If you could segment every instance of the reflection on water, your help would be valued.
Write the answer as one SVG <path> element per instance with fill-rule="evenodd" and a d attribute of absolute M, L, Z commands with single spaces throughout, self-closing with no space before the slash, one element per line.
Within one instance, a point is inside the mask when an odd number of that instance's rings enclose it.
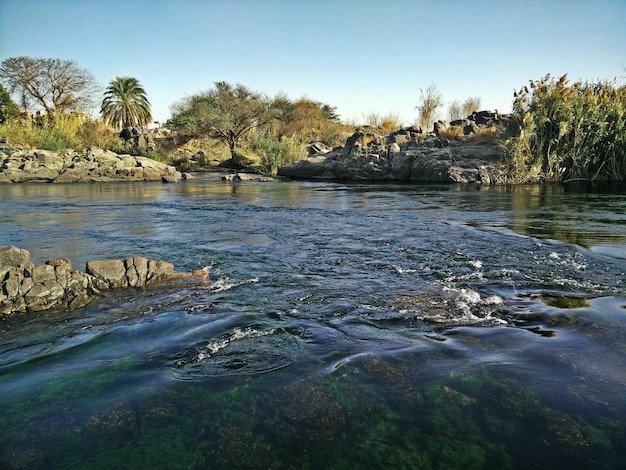
<path fill-rule="evenodd" d="M 30 250 L 36 262 L 67 255 L 79 269 L 87 260 L 139 255 L 170 261 L 180 270 L 209 269 L 211 286 L 186 282 L 109 293 L 76 312 L 50 312 L 3 319 L 0 323 L 0 433 L 0 468 L 619 468 L 626 459 L 626 286 L 626 223 L 623 193 L 618 189 L 541 186 L 498 187 L 341 184 L 307 182 L 226 183 L 211 173 L 177 185 L 146 184 L 0 185 L 0 245 L 13 244 Z"/>

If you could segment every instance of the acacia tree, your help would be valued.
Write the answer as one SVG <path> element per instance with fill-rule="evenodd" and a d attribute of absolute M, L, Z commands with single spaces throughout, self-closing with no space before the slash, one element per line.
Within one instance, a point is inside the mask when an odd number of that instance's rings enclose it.
<path fill-rule="evenodd" d="M 151 107 L 146 93 L 144 89 L 136 78 L 128 77 L 117 77 L 109 83 L 102 102 L 101 109 L 102 117 L 105 123 L 119 129 L 136 126 L 146 126 L 151 120 Z"/>
<path fill-rule="evenodd" d="M 264 95 L 254 92 L 240 84 L 234 86 L 225 82 L 216 82 L 214 89 L 200 94 L 194 95 L 171 107 L 173 116 L 169 123 L 173 127 L 178 130 L 180 135 L 187 139 L 205 135 L 220 140 L 228 145 L 233 161 L 238 162 L 236 148 L 238 143 L 250 130 L 266 125 L 275 118 L 275 113 L 270 100 Z"/>
<path fill-rule="evenodd" d="M 43 108 L 51 119 L 57 114 L 73 111 L 85 111 L 94 105 L 93 96 L 97 89 L 97 83 L 91 73 L 70 60 L 34 58 L 21 56 L 4 60 L 0 65 L 0 80 L 7 85 L 8 90 L 20 97 L 20 102 L 24 108 L 30 106 Z"/>

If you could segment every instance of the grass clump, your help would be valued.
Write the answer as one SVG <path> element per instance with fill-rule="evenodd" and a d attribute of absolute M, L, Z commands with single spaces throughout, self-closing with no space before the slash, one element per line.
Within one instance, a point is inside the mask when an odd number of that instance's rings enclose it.
<path fill-rule="evenodd" d="M 514 112 L 519 131 L 502 144 L 506 155 L 505 170 L 516 183 L 537 182 L 565 182 L 575 180 L 606 181 L 624 181 L 626 174 L 626 87 L 616 87 L 615 82 L 585 83 L 577 82 L 570 85 L 565 74 L 557 80 L 548 75 L 542 79 L 530 82 L 530 90 L 526 86 L 515 93 Z"/>
<path fill-rule="evenodd" d="M 54 120 L 48 119 L 44 116 L 39 116 L 34 119 L 24 118 L 17 118 L 8 120 L 0 125 L 0 138 L 12 143 L 29 146 L 35 148 L 55 151 L 70 148 L 102 147 L 110 149 L 119 144 L 119 139 L 116 133 L 110 129 L 100 121 L 94 120 L 81 113 L 71 113 L 56 116 Z"/>

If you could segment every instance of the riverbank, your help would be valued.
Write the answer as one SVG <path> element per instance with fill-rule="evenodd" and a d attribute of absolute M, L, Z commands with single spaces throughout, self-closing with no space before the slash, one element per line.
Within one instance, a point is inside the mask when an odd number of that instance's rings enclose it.
<path fill-rule="evenodd" d="M 82 150 L 75 150 L 69 149 L 56 152 L 47 150 L 33 149 L 18 145 L 5 144 L 0 144 L 0 183 L 44 182 L 49 183 L 57 183 L 127 181 L 161 181 L 170 183 L 179 181 L 186 176 L 175 168 L 145 157 L 126 155 L 119 155 L 111 151 L 98 148 L 90 148 Z"/>

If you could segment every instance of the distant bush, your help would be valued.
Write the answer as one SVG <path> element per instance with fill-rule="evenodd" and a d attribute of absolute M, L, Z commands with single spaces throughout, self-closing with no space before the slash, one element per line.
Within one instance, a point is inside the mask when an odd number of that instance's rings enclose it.
<path fill-rule="evenodd" d="M 520 131 L 504 142 L 503 147 L 507 156 L 505 171 L 517 182 L 535 182 L 544 181 L 559 182 L 573 180 L 604 180 L 623 181 L 626 176 L 626 87 L 616 87 L 614 82 L 588 83 L 577 82 L 569 86 L 566 74 L 557 80 L 548 75 L 539 81 L 530 81 L 530 90 L 526 86 L 515 93 L 514 112 Z"/>
<path fill-rule="evenodd" d="M 387 135 L 400 129 L 402 126 L 400 122 L 400 116 L 396 113 L 389 113 L 383 116 L 375 112 L 373 112 L 365 116 L 365 124 L 376 129 L 380 133 L 383 135 Z"/>
<path fill-rule="evenodd" d="M 46 150 L 58 150 L 71 147 L 70 142 L 67 135 L 66 135 L 58 129 L 44 128 L 34 125 L 27 121 L 11 120 L 0 125 L 0 138 L 4 139 L 13 144 L 18 144 Z"/>
<path fill-rule="evenodd" d="M 481 101 L 479 97 L 472 97 L 467 99 L 462 103 L 457 100 L 453 101 L 449 106 L 449 120 L 453 121 L 467 118 L 469 116 L 474 112 L 479 111 Z"/>

